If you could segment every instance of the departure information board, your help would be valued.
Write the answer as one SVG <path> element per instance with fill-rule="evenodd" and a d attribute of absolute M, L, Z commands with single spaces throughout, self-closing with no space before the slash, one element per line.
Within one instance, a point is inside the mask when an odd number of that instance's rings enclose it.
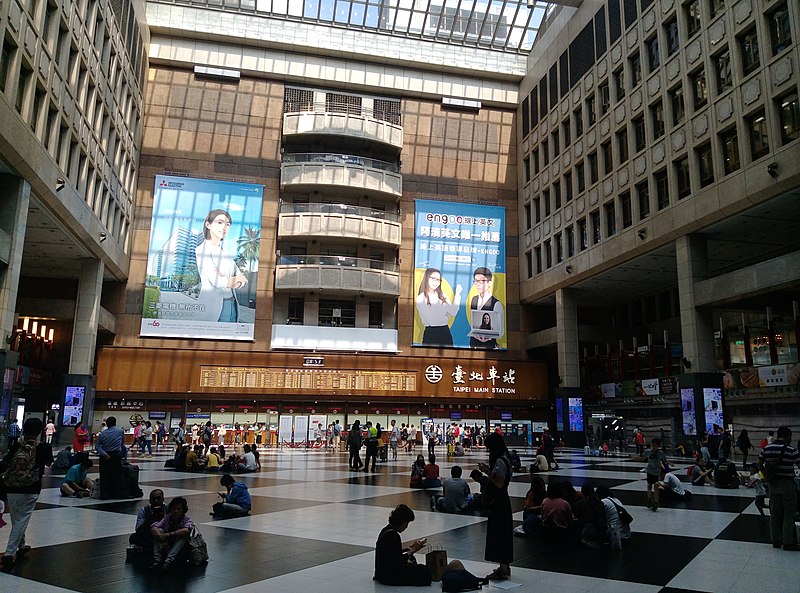
<path fill-rule="evenodd" d="M 374 391 L 391 393 L 398 392 L 416 392 L 416 374 L 412 372 L 378 371 L 305 368 L 299 369 L 287 369 L 244 367 L 201 366 L 200 388 L 241 388 L 290 391 L 297 390 L 339 391 L 346 390 L 351 392 L 366 391 Z"/>

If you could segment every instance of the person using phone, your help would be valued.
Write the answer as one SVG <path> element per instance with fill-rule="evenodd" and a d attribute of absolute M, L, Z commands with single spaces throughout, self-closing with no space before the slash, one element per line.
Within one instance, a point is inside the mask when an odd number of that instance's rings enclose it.
<path fill-rule="evenodd" d="M 386 585 L 401 586 L 427 586 L 431 584 L 431 576 L 427 566 L 417 564 L 413 555 L 427 544 L 426 538 L 418 539 L 404 547 L 401 538 L 400 534 L 406 530 L 415 517 L 413 510 L 404 504 L 400 504 L 390 514 L 388 524 L 381 530 L 376 543 L 374 580 Z"/>
<path fill-rule="evenodd" d="M 252 501 L 247 487 L 244 483 L 236 481 L 234 477 L 230 474 L 226 473 L 220 479 L 220 484 L 228 489 L 226 493 L 218 493 L 223 500 L 213 505 L 211 515 L 215 517 L 230 518 L 245 516 L 249 515 L 252 508 Z"/>

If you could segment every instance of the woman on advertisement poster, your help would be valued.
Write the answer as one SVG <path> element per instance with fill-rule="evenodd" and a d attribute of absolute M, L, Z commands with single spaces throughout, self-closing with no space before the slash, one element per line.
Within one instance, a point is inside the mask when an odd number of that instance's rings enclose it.
<path fill-rule="evenodd" d="M 453 340 L 449 325 L 460 309 L 462 289 L 461 285 L 457 285 L 455 291 L 455 297 L 452 303 L 442 290 L 443 281 L 441 271 L 435 268 L 427 268 L 424 273 L 416 300 L 416 305 L 424 330 L 421 344 L 435 346 L 453 346 Z"/>
<path fill-rule="evenodd" d="M 204 320 L 231 323 L 236 323 L 239 319 L 235 289 L 242 288 L 248 280 L 236 265 L 232 256 L 225 251 L 222 243 L 231 228 L 232 218 L 226 210 L 214 209 L 209 212 L 204 221 L 203 230 L 205 239 L 195 250 L 197 266 L 201 281 L 200 302 L 206 305 Z"/>

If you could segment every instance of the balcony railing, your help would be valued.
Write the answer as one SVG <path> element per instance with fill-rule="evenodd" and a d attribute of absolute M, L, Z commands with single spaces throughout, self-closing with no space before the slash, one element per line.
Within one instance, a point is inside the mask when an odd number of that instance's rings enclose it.
<path fill-rule="evenodd" d="M 399 173 L 399 166 L 396 164 L 361 156 L 326 153 L 288 153 L 283 155 L 282 163 L 316 163 L 323 164 L 327 163 L 344 165 L 349 166 L 360 166 L 392 173 Z"/>
<path fill-rule="evenodd" d="M 360 105 L 340 105 L 332 106 L 331 104 L 320 102 L 311 102 L 299 100 L 284 101 L 284 114 L 299 112 L 332 113 L 339 113 L 374 119 L 396 125 L 401 125 L 401 114 L 390 109 L 386 109 L 379 107 L 366 108 Z"/>
<path fill-rule="evenodd" d="M 400 214 L 383 210 L 344 204 L 304 203 L 283 203 L 280 207 L 280 214 L 309 213 L 349 215 L 366 217 L 396 222 L 400 222 L 401 218 Z"/>
<path fill-rule="evenodd" d="M 279 256 L 277 259 L 277 265 L 285 265 L 294 266 L 298 265 L 352 267 L 385 271 L 390 272 L 399 272 L 399 267 L 396 263 L 373 259 L 343 256 L 319 255 L 309 255 L 299 255 Z"/>

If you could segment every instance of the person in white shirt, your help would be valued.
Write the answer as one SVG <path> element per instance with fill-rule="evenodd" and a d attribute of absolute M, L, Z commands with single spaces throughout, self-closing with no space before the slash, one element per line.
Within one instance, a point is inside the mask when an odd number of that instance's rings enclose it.
<path fill-rule="evenodd" d="M 679 500 L 684 500 L 691 496 L 691 492 L 687 491 L 682 485 L 681 481 L 672 472 L 667 472 L 664 476 L 662 481 L 658 482 L 656 486 L 660 491 L 665 492 L 668 497 Z"/>
<path fill-rule="evenodd" d="M 47 444 L 51 444 L 54 435 L 56 431 L 56 427 L 52 420 L 48 420 L 45 428 L 46 442 Z"/>
<path fill-rule="evenodd" d="M 621 502 L 617 499 L 610 496 L 610 491 L 607 485 L 599 485 L 596 490 L 597 497 L 604 505 L 607 523 L 607 532 L 612 550 L 621 550 L 623 541 L 629 540 L 631 536 L 631 530 L 630 525 L 622 521 L 619 514 L 618 508 L 624 508 Z"/>
<path fill-rule="evenodd" d="M 499 334 L 495 337 L 475 336 L 470 336 L 470 347 L 478 349 L 498 349 L 497 339 L 503 337 L 505 324 L 503 319 L 504 311 L 502 303 L 492 294 L 492 273 L 487 267 L 477 267 L 473 274 L 474 284 L 478 294 L 471 299 L 470 310 L 493 311 L 495 319 L 491 324 Z"/>
<path fill-rule="evenodd" d="M 244 444 L 244 453 L 240 459 L 236 466 L 236 470 L 240 472 L 252 472 L 259 468 L 258 467 L 255 456 L 252 452 L 250 444 Z"/>
<path fill-rule="evenodd" d="M 455 291 L 455 297 L 452 303 L 442 290 L 443 279 L 440 270 L 433 268 L 427 268 L 423 276 L 416 300 L 416 306 L 420 320 L 424 328 L 422 339 L 422 344 L 434 346 L 453 346 L 453 340 L 449 325 L 451 318 L 454 318 L 460 309 L 462 289 L 461 285 L 457 285 Z"/>
<path fill-rule="evenodd" d="M 231 227 L 232 221 L 230 214 L 223 209 L 216 209 L 209 212 L 204 222 L 203 229 L 205 240 L 196 247 L 195 251 L 197 266 L 201 282 L 201 289 L 197 304 L 205 304 L 205 311 L 197 317 L 201 320 L 234 323 L 238 322 L 238 305 L 234 290 L 243 287 L 247 282 L 247 278 L 236 265 L 232 256 L 225 252 L 222 244 Z"/>

